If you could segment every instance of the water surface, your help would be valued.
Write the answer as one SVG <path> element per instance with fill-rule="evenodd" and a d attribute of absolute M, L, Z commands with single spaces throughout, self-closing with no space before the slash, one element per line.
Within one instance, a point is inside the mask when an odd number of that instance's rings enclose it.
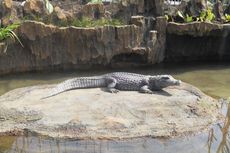
<path fill-rule="evenodd" d="M 209 95 L 220 98 L 221 97 L 227 98 L 230 97 L 230 64 L 215 64 L 199 63 L 201 64 L 169 65 L 161 65 L 150 68 L 140 69 L 131 69 L 101 70 L 79 71 L 65 72 L 43 73 L 31 73 L 12 75 L 5 76 L 0 78 L 0 95 L 1 95 L 13 89 L 23 87 L 42 84 L 50 84 L 57 83 L 66 79 L 73 78 L 71 77 L 89 76 L 98 75 L 110 72 L 117 71 L 125 71 L 137 73 L 156 75 L 157 74 L 172 74 L 175 78 L 180 79 L 185 82 L 187 82 L 196 86 Z"/>
<path fill-rule="evenodd" d="M 63 153 L 108 153 L 165 153 L 230 153 L 230 138 L 229 134 L 230 116 L 230 107 L 226 106 L 223 110 L 226 115 L 226 121 L 222 124 L 215 125 L 211 130 L 187 137 L 176 138 L 172 139 L 165 139 L 143 138 L 128 140 L 124 140 L 110 141 L 106 140 L 88 141 L 84 140 L 80 141 L 74 140 L 66 140 L 52 139 L 44 137 L 31 135 L 18 137 L 8 136 L 4 137 L 0 137 L 0 153 Z M 89 76 L 102 74 L 114 71 L 126 71 L 147 74 L 171 74 L 176 78 L 194 85 L 201 89 L 205 93 L 216 98 L 230 98 L 230 64 L 188 64 L 186 65 L 161 65 L 145 69 L 114 70 L 92 71 L 59 72 L 51 73 L 33 73 L 5 76 L 0 78 L 0 95 L 6 93 L 6 92 L 16 88 L 41 84 L 50 84 L 59 82 L 69 78 L 80 76 Z"/>

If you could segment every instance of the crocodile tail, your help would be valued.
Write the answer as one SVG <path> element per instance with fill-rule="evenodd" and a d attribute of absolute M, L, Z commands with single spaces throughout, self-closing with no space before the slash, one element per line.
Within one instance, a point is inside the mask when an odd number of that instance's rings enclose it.
<path fill-rule="evenodd" d="M 67 80 L 59 84 L 55 87 L 53 88 L 48 96 L 41 98 L 43 99 L 51 97 L 59 94 L 63 92 L 75 89 L 90 88 L 104 87 L 106 86 L 106 82 L 104 78 L 102 77 L 79 77 L 81 78 L 76 78 Z"/>

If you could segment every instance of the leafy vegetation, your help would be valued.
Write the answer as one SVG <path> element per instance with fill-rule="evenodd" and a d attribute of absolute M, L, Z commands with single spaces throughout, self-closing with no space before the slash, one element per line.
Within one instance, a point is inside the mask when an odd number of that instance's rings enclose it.
<path fill-rule="evenodd" d="M 15 33 L 14 30 L 19 27 L 19 24 L 10 24 L 12 25 L 8 25 L 7 27 L 0 28 L 0 42 L 2 42 L 3 41 L 6 47 L 5 46 L 4 53 L 7 51 L 8 41 L 5 40 L 10 39 L 14 42 L 16 41 L 19 42 L 22 47 L 24 47 L 22 43 L 18 37 Z"/>
<path fill-rule="evenodd" d="M 225 22 L 230 22 L 230 15 L 229 14 L 225 14 Z"/>
<path fill-rule="evenodd" d="M 90 0 L 90 3 L 102 3 L 102 0 Z"/>
<path fill-rule="evenodd" d="M 3 28 L 0 28 L 0 41 L 3 41 L 9 38 L 14 41 L 18 40 L 17 41 L 21 44 L 22 47 L 23 45 L 18 37 L 15 33 L 14 30 L 19 27 L 19 24 L 12 24 L 8 26 Z"/>
<path fill-rule="evenodd" d="M 190 23 L 188 22 L 193 22 L 193 17 L 188 15 L 187 13 L 185 19 L 184 17 L 185 22 Z"/>
<path fill-rule="evenodd" d="M 198 21 L 204 22 L 204 21 L 208 22 L 212 22 L 215 18 L 215 16 L 211 9 L 207 9 L 207 10 L 201 12 L 200 16 L 198 17 Z"/>
<path fill-rule="evenodd" d="M 29 20 L 34 20 L 40 22 L 44 22 L 46 24 L 51 24 L 62 27 L 72 26 L 79 27 L 84 27 L 86 28 L 91 27 L 108 26 L 108 25 L 115 26 L 123 25 L 124 24 L 121 20 L 115 19 L 107 19 L 103 18 L 99 19 L 93 19 L 84 17 L 80 19 L 76 18 L 74 18 L 70 20 L 63 20 L 55 21 L 52 16 L 52 15 L 44 17 L 37 16 L 33 15 L 35 16 L 26 16 L 24 17 L 24 21 Z"/>
<path fill-rule="evenodd" d="M 120 20 L 114 19 L 106 19 L 102 18 L 97 20 L 95 20 L 88 18 L 82 18 L 81 20 L 77 19 L 75 19 L 71 22 L 73 23 L 70 23 L 71 26 L 80 27 L 91 27 L 106 26 L 110 25 L 115 26 L 123 25 L 123 24 Z"/>
<path fill-rule="evenodd" d="M 195 21 L 206 22 L 213 22 L 211 21 L 215 20 L 215 16 L 211 9 L 207 9 L 207 10 L 201 12 L 199 16 L 191 16 L 187 14 L 184 15 L 181 11 L 177 11 L 176 17 L 171 16 L 167 15 L 166 14 L 166 19 L 169 21 L 176 21 L 175 19 L 179 18 L 183 20 L 182 21 L 187 23 Z M 230 20 L 230 15 L 229 18 Z"/>

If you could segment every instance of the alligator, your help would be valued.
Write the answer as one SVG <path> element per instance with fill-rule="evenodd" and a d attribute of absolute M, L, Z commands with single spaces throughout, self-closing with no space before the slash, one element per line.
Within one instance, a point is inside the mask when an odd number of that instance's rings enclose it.
<path fill-rule="evenodd" d="M 181 81 L 179 80 L 174 79 L 171 75 L 157 75 L 153 76 L 149 75 L 144 75 L 132 73 L 122 72 L 113 72 L 115 73 L 110 73 L 98 76 L 86 77 L 82 77 L 70 79 L 63 82 L 54 87 L 49 95 L 42 99 L 47 98 L 60 94 L 60 93 L 75 89 L 90 88 L 100 88 L 106 87 L 107 91 L 112 93 L 116 93 L 120 90 L 127 91 L 138 91 L 141 93 L 146 93 L 153 94 L 153 91 L 161 90 L 162 89 L 169 86 L 180 85 Z"/>

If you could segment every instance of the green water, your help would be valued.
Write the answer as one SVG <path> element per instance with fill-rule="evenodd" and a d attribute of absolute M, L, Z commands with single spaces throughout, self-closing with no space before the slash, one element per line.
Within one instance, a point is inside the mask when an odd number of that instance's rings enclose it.
<path fill-rule="evenodd" d="M 32 135 L 17 137 L 8 136 L 4 137 L 0 137 L 0 153 L 63 153 L 138 153 L 212 153 L 230 153 L 230 138 L 229 134 L 230 118 L 230 107 L 227 106 L 223 109 L 226 114 L 226 122 L 223 124 L 214 126 L 210 131 L 187 137 L 170 139 L 163 139 L 143 138 L 128 140 L 107 141 L 105 140 L 90 141 L 82 140 L 83 141 L 75 140 L 65 140 L 53 139 Z M 147 74 L 171 74 L 176 78 L 194 85 L 201 89 L 203 92 L 216 98 L 230 98 L 230 64 L 190 64 L 188 65 L 161 65 L 154 67 L 143 69 L 116 70 L 90 71 L 61 72 L 53 73 L 34 73 L 13 75 L 0 77 L 0 95 L 6 93 L 6 92 L 16 88 L 34 85 L 56 83 L 72 77 L 97 75 L 114 71 L 126 71 Z"/>

